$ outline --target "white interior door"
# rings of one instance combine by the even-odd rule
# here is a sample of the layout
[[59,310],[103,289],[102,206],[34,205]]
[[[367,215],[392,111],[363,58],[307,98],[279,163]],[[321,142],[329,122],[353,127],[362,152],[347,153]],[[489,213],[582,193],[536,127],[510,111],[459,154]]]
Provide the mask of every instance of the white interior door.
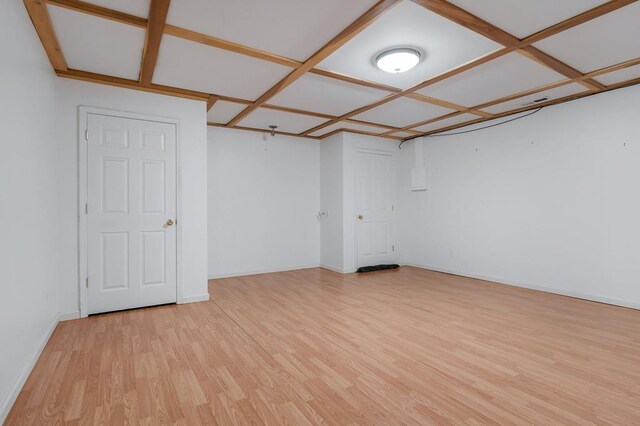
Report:
[[176,126],[171,124],[94,114],[89,114],[87,136],[87,201],[87,226],[88,314],[176,302],[177,237],[176,228]]
[[395,198],[394,189],[394,167],[392,155],[356,152],[356,203],[357,261],[358,267],[392,263],[396,262],[394,236],[395,225],[394,220],[395,216],[393,203]]

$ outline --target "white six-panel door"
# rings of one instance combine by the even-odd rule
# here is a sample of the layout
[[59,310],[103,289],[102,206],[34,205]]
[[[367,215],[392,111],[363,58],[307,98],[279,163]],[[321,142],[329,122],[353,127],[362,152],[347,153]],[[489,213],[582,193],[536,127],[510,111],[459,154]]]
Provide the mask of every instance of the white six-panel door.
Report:
[[87,224],[88,314],[176,302],[176,241],[176,183],[176,126],[171,124],[94,114],[89,114],[87,137]]
[[356,203],[357,263],[358,267],[394,263],[396,259],[394,241],[395,228],[394,219],[395,215],[393,203],[394,199],[394,170],[393,157],[389,155],[360,152],[356,152]]

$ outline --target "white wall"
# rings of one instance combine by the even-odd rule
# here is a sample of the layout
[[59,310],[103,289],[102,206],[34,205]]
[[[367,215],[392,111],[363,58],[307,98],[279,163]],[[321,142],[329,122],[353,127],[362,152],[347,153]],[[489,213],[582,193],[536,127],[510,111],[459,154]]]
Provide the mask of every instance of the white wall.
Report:
[[321,141],[321,210],[326,211],[328,216],[321,220],[321,265],[326,268],[345,273],[353,272],[357,269],[356,246],[355,174],[355,156],[358,151],[378,152],[397,156],[399,142],[382,138],[351,133],[340,133]]
[[4,420],[39,351],[57,322],[61,299],[58,290],[61,284],[58,263],[59,212],[58,187],[59,168],[56,162],[57,148],[54,138],[54,117],[51,112],[55,107],[55,76],[22,2],[6,1],[0,3],[0,25],[3,35],[0,39],[0,51],[3,59],[0,68],[0,115],[2,122],[0,129],[0,222],[3,226],[0,247],[0,424]]
[[288,137],[280,135],[263,140],[263,134],[256,132],[208,127],[208,158],[209,176],[208,180],[209,220],[209,278],[314,267],[320,264],[320,226],[316,216],[319,210],[320,190],[320,145],[316,140]]
[[78,309],[77,213],[78,191],[77,163],[78,159],[78,106],[89,106],[180,119],[181,150],[179,154],[181,163],[182,209],[181,213],[182,239],[182,267],[180,272],[182,279],[182,302],[206,299],[208,294],[207,281],[207,211],[206,195],[207,179],[206,106],[203,102],[65,79],[58,79],[58,100],[55,113],[57,124],[56,138],[59,164],[63,171],[58,183],[63,209],[59,225],[63,233],[59,248],[65,258],[62,263],[65,285],[63,298],[65,310]]
[[320,209],[327,214],[320,221],[320,264],[325,268],[338,272],[342,272],[344,267],[343,248],[343,132],[324,139],[320,143]]
[[534,116],[498,127],[464,135],[425,139],[425,153],[428,172],[428,192],[410,193],[409,188],[409,172],[414,163],[412,142],[403,144],[400,172],[401,241],[405,263],[471,276],[640,308],[640,87],[635,86],[544,109]]

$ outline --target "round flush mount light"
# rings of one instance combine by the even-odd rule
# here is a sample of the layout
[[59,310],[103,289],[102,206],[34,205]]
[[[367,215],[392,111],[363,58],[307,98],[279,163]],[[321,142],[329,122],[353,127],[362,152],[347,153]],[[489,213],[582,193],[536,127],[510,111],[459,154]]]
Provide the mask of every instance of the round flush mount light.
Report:
[[400,73],[405,72],[415,67],[420,62],[421,54],[418,50],[411,48],[394,48],[382,52],[375,58],[375,62],[378,68],[389,73]]

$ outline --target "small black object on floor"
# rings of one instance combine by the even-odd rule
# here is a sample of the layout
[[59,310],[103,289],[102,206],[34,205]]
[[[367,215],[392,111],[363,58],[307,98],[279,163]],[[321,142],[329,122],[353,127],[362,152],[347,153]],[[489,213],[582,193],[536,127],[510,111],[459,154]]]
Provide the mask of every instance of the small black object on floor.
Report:
[[397,269],[400,267],[398,264],[380,264],[382,265],[377,265],[362,267],[358,268],[356,272],[359,273],[372,272],[384,270]]

